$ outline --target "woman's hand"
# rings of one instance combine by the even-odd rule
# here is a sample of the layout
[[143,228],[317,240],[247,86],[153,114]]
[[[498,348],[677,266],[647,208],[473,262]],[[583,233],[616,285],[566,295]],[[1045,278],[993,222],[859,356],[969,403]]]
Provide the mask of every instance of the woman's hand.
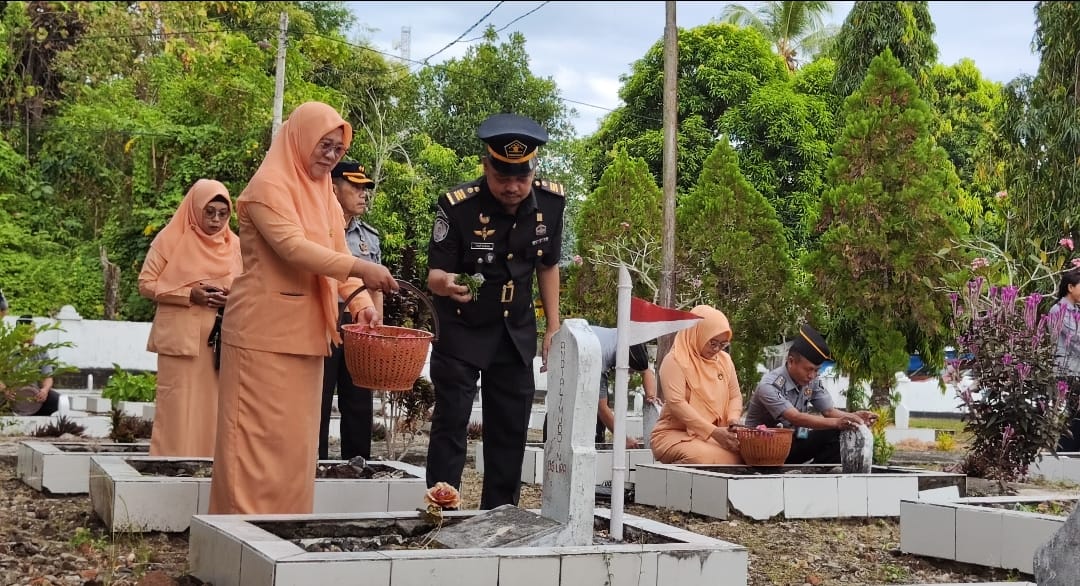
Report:
[[722,447],[730,451],[738,453],[739,451],[739,442],[736,433],[727,427],[725,426],[718,426],[713,432],[710,437]]
[[227,292],[217,287],[201,284],[192,287],[189,296],[191,303],[195,305],[199,305],[215,309],[224,307],[227,301]]
[[399,287],[398,283],[388,269],[382,265],[360,259],[356,259],[352,270],[349,276],[360,278],[368,290],[385,292],[390,291],[397,291]]
[[379,313],[373,306],[369,306],[353,316],[354,323],[361,324],[365,324],[371,327],[375,327],[382,324],[382,317]]

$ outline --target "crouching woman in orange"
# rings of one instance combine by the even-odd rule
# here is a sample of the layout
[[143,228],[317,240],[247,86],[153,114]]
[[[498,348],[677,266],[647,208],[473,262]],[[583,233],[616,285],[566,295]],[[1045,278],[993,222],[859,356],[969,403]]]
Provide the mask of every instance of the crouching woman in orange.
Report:
[[727,426],[740,420],[742,408],[742,397],[733,362],[726,351],[733,336],[726,315],[714,308],[700,304],[691,311],[702,318],[695,326],[679,332],[671,349],[661,364],[660,378],[665,404],[651,435],[651,448],[655,459],[664,463],[714,464],[742,464],[737,437]]
[[149,454],[157,456],[208,457],[213,456],[217,419],[218,379],[213,350],[206,344],[220,308],[225,306],[231,284],[241,270],[240,248],[237,235],[229,228],[232,206],[228,190],[219,181],[200,179],[188,191],[169,223],[157,234],[150,247],[138,278],[139,294],[158,303],[146,349],[158,354],[156,408]]
[[[397,283],[385,267],[353,257],[346,244],[344,214],[332,190],[330,172],[349,148],[352,136],[351,126],[329,105],[310,101],[297,107],[278,131],[262,164],[236,202],[244,271],[235,279],[223,320],[218,424],[209,509],[210,514],[312,513],[313,505],[324,357],[329,355],[331,342],[341,344],[338,328],[338,297],[348,298],[363,282],[370,290],[397,290]],[[359,322],[376,324],[380,319],[367,291],[355,297],[349,309]]]

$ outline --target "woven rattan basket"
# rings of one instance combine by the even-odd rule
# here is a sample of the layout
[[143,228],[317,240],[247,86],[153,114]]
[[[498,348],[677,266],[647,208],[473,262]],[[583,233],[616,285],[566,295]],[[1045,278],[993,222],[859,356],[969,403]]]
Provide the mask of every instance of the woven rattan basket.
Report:
[[[405,281],[398,280],[399,287],[416,295],[427,307],[432,317],[434,334],[423,330],[384,325],[374,327],[364,324],[349,324],[341,326],[344,340],[344,356],[347,368],[356,386],[367,389],[390,391],[407,391],[412,389],[415,382],[421,375],[430,346],[438,337],[438,319],[430,300],[415,286]],[[346,300],[345,305],[364,288],[360,288]]]
[[790,451],[792,440],[793,430],[785,428],[771,428],[764,430],[745,427],[734,427],[738,439],[740,452],[745,463],[752,466],[774,467],[783,465]]

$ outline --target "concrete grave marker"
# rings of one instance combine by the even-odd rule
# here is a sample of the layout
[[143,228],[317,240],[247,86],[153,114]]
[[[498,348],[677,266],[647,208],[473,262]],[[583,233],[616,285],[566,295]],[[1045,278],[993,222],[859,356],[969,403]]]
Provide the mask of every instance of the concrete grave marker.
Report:
[[549,387],[548,436],[544,451],[544,473],[542,515],[565,525],[564,529],[555,536],[554,546],[584,546],[593,544],[593,521],[596,482],[594,434],[597,414],[596,390],[599,385],[601,352],[599,342],[584,319],[567,319],[554,337],[549,358]]
[[842,468],[842,473],[869,474],[873,463],[873,454],[874,440],[873,435],[869,427],[865,425],[859,425],[856,429],[840,431],[840,449]]
[[1080,547],[1080,508],[1076,508],[1050,540],[1046,542],[1036,550],[1033,562],[1036,581],[1041,586],[1074,586],[1080,582],[1080,556],[1076,555]]

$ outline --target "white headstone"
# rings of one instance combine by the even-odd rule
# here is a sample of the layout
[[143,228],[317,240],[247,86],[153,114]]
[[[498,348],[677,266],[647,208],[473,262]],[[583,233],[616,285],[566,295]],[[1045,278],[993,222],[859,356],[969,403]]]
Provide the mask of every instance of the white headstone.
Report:
[[597,413],[596,389],[599,385],[601,370],[601,353],[599,341],[584,319],[567,319],[554,337],[549,354],[549,382],[547,419],[548,435],[544,450],[543,499],[541,515],[564,524],[565,528],[554,537],[554,546],[584,546],[593,544],[593,525],[596,483],[596,459],[594,436]]
[[894,424],[896,429],[908,429],[910,424],[910,413],[908,408],[902,403],[898,403],[895,408],[894,419]]
[[643,424],[642,435],[643,443],[645,448],[651,448],[651,434],[658,420],[660,413],[660,408],[654,403],[645,403],[642,410],[642,426]]

